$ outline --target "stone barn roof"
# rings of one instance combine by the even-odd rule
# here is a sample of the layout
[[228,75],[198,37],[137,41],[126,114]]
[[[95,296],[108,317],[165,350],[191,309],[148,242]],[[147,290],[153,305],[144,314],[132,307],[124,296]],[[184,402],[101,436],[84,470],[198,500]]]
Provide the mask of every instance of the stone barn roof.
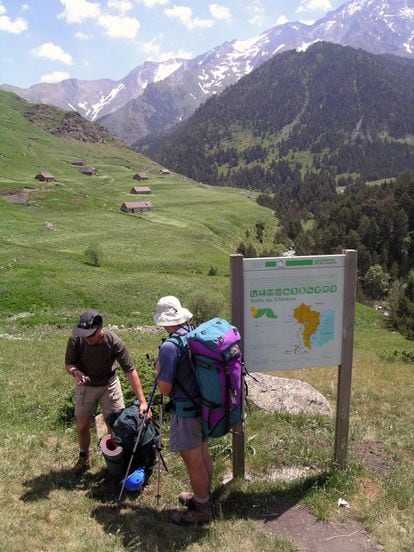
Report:
[[152,193],[151,188],[150,188],[146,186],[140,187],[135,186],[131,189],[130,193],[133,194],[148,194]]
[[153,210],[153,206],[151,202],[147,201],[142,201],[140,202],[124,202],[121,206],[121,210],[125,212],[140,212],[149,211]]
[[51,181],[56,180],[55,176],[52,174],[48,172],[44,171],[40,172],[34,177],[38,180],[43,181]]

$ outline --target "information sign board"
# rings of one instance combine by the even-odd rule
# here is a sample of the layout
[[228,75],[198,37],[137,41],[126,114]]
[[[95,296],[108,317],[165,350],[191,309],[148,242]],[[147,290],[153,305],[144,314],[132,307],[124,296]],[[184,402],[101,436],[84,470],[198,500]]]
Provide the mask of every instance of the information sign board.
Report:
[[316,366],[337,365],[341,363],[344,286],[345,255],[322,255],[314,256],[243,259],[244,319],[244,354],[247,370],[251,372],[259,372],[295,369]]

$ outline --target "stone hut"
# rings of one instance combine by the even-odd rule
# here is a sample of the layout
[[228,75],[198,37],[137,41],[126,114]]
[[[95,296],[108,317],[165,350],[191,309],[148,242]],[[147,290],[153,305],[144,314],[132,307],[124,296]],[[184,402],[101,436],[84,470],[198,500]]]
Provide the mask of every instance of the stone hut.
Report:
[[38,181],[47,182],[51,182],[56,180],[56,178],[52,174],[48,172],[42,171],[43,172],[39,172],[35,177]]
[[89,167],[85,166],[80,168],[79,171],[83,174],[91,176],[92,175],[96,175],[96,169],[93,167]]
[[149,177],[144,173],[138,172],[140,173],[136,173],[133,177],[133,179],[141,181],[146,180],[148,180]]
[[146,186],[139,187],[135,186],[131,189],[130,193],[133,194],[151,194],[152,192],[150,187]]
[[140,213],[144,212],[151,211],[153,210],[153,206],[151,202],[150,202],[144,201],[146,202],[124,202],[121,207],[121,211],[128,213]]

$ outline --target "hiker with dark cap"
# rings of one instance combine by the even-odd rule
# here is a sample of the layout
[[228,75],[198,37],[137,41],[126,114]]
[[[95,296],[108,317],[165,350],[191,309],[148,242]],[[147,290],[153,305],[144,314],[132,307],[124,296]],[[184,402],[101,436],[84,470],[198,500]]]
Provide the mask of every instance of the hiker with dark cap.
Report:
[[65,359],[65,367],[67,372],[75,378],[75,410],[76,424],[79,448],[79,458],[75,466],[75,472],[82,473],[90,468],[90,426],[99,403],[105,420],[109,414],[123,410],[125,406],[121,387],[117,372],[117,362],[124,371],[130,385],[138,400],[141,414],[146,410],[147,404],[139,377],[136,371],[131,357],[124,343],[114,332],[107,328],[103,327],[103,317],[95,310],[88,310],[80,316],[79,323],[73,330],[67,344]]
[[[213,469],[212,461],[208,448],[208,440],[202,433],[200,412],[198,408],[194,408],[194,403],[199,397],[199,390],[189,356],[185,350],[181,350],[175,343],[166,339],[160,348],[158,360],[156,364],[158,372],[157,382],[160,392],[164,395],[169,396],[172,409],[170,432],[170,450],[180,454],[186,466],[190,481],[192,493],[186,492],[181,493],[178,498],[180,503],[187,506],[187,510],[174,512],[171,519],[174,523],[181,525],[196,525],[208,523],[212,520],[212,509],[209,495]],[[176,335],[185,336],[192,328],[188,324],[192,317],[191,312],[182,306],[179,300],[173,296],[161,297],[157,304],[154,320],[157,326],[163,327],[169,336]],[[189,401],[190,396],[193,400]]]

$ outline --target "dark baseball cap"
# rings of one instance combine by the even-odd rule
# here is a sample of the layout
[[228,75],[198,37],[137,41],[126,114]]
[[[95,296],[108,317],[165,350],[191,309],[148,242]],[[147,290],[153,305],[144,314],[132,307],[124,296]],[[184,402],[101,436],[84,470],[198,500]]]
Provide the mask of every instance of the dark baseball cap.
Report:
[[98,328],[100,328],[103,324],[103,318],[96,310],[90,309],[81,314],[80,319],[78,324],[72,331],[72,335],[79,337],[88,337],[94,334]]

